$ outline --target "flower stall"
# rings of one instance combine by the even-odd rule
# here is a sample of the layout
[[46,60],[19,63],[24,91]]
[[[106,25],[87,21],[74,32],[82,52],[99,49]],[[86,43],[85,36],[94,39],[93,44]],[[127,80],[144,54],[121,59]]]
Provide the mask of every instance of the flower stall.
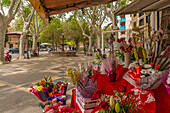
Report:
[[[160,31],[155,32],[155,35],[153,35],[148,39],[149,44],[149,48],[148,50],[141,46],[137,44],[140,33],[138,28],[132,29],[137,32],[129,40],[125,41],[125,39],[117,39],[120,44],[120,49],[125,52],[129,52],[129,54],[133,54],[134,59],[127,62],[130,62],[124,65],[127,66],[120,65],[118,59],[113,56],[112,54],[108,56],[101,54],[100,49],[95,56],[100,62],[94,64],[90,63],[85,64],[80,66],[78,70],[70,68],[67,69],[67,74],[71,79],[77,88],[72,91],[72,96],[71,107],[77,109],[81,113],[132,113],[136,112],[141,113],[163,113],[161,112],[167,113],[169,112],[170,100],[169,92],[170,87],[169,80],[170,74],[169,65],[170,63],[169,58],[163,55],[167,53],[161,51],[161,46],[156,44],[155,43],[166,39],[162,32]],[[81,103],[79,100],[81,94]],[[159,48],[156,52],[155,48]],[[92,108],[87,108],[90,106]]]

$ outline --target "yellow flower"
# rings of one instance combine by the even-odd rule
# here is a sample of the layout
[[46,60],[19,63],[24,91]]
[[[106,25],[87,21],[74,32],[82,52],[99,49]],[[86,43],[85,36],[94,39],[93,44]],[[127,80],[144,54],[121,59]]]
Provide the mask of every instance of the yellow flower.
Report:
[[59,90],[61,90],[61,88],[65,85],[63,84],[62,83]]
[[44,86],[39,86],[35,89],[38,91],[42,91],[43,87]]
[[120,111],[120,107],[118,103],[116,103],[115,108],[116,113],[119,113]]
[[110,106],[113,111],[115,104],[115,102],[113,96],[111,96],[110,99]]

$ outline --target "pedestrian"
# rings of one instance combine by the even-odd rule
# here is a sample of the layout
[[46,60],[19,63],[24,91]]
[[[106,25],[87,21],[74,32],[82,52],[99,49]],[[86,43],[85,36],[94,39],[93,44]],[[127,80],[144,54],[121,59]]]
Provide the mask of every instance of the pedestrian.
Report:
[[86,45],[84,43],[84,55],[86,55]]
[[69,44],[69,51],[71,51],[71,46]]
[[96,53],[96,45],[94,48],[94,53]]
[[73,52],[74,50],[74,45],[72,48]]

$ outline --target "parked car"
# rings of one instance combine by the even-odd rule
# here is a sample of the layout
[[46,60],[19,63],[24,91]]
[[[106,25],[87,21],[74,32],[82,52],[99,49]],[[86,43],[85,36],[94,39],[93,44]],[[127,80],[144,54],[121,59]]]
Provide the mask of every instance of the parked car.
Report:
[[10,48],[9,51],[9,53],[12,53],[10,54],[15,53],[19,53],[19,48]]
[[[19,48],[9,48],[9,53],[13,54],[14,53],[19,53]],[[28,53],[27,52],[25,48],[24,53]]]

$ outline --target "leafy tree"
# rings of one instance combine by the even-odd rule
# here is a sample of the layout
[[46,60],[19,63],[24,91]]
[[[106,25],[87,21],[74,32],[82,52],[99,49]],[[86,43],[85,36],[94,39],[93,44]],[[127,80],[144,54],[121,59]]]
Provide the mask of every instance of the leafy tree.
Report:
[[33,46],[32,50],[37,51],[37,41],[40,35],[40,34],[46,25],[40,17],[40,16],[37,15],[37,13],[36,11],[33,17],[32,22],[30,26],[29,30],[33,36],[33,44],[32,48]]
[[64,33],[64,34],[68,39],[69,40],[73,40],[75,42],[76,46],[76,50],[78,50],[78,46],[79,42],[83,40],[82,30],[81,29],[79,25],[77,20],[75,19],[77,18],[70,18],[64,23],[63,24],[62,28]]
[[53,42],[52,45],[53,43],[53,48],[54,46],[54,44],[55,42],[56,46],[61,39],[60,37],[61,37],[63,31],[62,30],[62,21],[59,21],[61,20],[54,18],[56,17],[53,17],[51,23],[52,24],[47,25],[40,34],[40,36],[39,41],[42,42],[48,42],[49,43]]
[[24,48],[25,50],[24,45],[26,37],[28,34],[29,29],[30,25],[34,12],[34,8],[31,8],[33,7],[29,5],[31,4],[26,4],[28,3],[22,1],[21,3],[21,7],[19,9],[20,18],[22,19],[24,23],[22,33],[20,37],[19,53],[19,57],[20,59],[24,59],[25,58],[24,53]]
[[[12,20],[14,19],[20,5],[21,0],[0,0],[0,63],[4,63],[5,62],[4,57],[4,51],[5,35],[7,27]],[[4,8],[8,9],[8,13],[6,15],[4,12]]]

